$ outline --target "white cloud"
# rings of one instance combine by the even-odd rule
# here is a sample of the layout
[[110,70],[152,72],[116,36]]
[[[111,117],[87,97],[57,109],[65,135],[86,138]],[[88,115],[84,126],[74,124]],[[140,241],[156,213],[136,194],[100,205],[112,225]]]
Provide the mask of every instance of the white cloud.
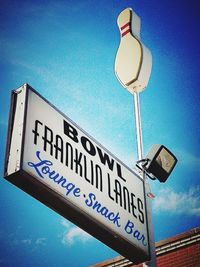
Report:
[[65,220],[62,220],[61,223],[65,228],[68,228],[72,227],[72,224]]
[[44,67],[38,66],[35,64],[27,63],[26,61],[19,59],[21,60],[13,60],[13,59],[9,61],[11,64],[17,67],[22,67],[30,71],[39,77],[44,81],[48,83],[50,82],[50,78],[48,77],[52,77],[52,72],[48,70],[48,69]]
[[153,205],[153,210],[158,213],[159,212],[164,212],[180,214],[189,215],[200,216],[200,186],[196,186],[198,187],[193,187],[189,188],[189,190],[185,192],[176,192],[169,188],[163,189],[159,191],[157,195],[158,195],[155,199]]
[[71,246],[76,242],[79,242],[84,243],[92,239],[92,236],[87,233],[78,227],[71,224],[66,221],[61,221],[61,223],[66,229],[63,234],[62,237],[62,242],[64,245]]
[[42,238],[37,238],[37,240],[35,242],[36,245],[46,245],[46,242],[47,238],[41,237]]
[[40,237],[35,240],[31,238],[23,239],[19,240],[21,239],[16,239],[12,242],[16,245],[20,244],[21,243],[25,245],[31,245],[35,248],[39,247],[40,246],[45,246],[46,244],[47,238],[43,237]]
[[21,241],[21,242],[25,244],[30,245],[32,244],[32,239],[25,239]]
[[194,155],[187,151],[182,150],[178,150],[177,148],[176,153],[177,157],[179,161],[179,163],[182,163],[184,165],[189,165],[193,167],[199,167],[200,169],[200,157]]

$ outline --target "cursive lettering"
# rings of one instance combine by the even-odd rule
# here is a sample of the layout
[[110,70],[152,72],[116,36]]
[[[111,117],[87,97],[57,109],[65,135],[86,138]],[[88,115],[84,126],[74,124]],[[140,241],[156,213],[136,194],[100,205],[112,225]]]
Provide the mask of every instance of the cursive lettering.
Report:
[[118,211],[115,215],[113,212],[111,212],[104,206],[99,202],[96,200],[96,196],[92,193],[90,193],[88,197],[85,201],[85,204],[89,207],[90,207],[98,213],[102,215],[102,216],[106,218],[110,221],[115,225],[118,227],[120,227],[121,226],[119,221],[120,219],[119,213]]
[[142,234],[136,229],[135,230],[135,226],[134,223],[129,220],[128,220],[124,229],[127,234],[131,234],[136,240],[140,241],[143,245],[143,246],[147,246],[147,243],[145,239],[145,236]]
[[36,172],[39,176],[39,177],[43,179],[46,177],[53,181],[55,183],[59,185],[60,185],[61,188],[65,188],[66,190],[66,196],[70,195],[71,193],[76,197],[80,197],[80,192],[81,192],[80,188],[76,187],[75,184],[72,183],[67,181],[67,179],[62,176],[54,170],[51,168],[53,168],[53,164],[51,161],[47,160],[42,160],[40,156],[40,151],[36,151],[36,156],[39,161],[35,163],[31,162],[28,162],[28,166],[33,167]]

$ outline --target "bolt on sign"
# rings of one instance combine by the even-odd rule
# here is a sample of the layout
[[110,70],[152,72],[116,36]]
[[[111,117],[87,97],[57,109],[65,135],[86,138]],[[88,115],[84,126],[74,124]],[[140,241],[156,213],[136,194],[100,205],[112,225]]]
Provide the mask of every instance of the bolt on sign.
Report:
[[135,263],[143,262],[149,259],[149,244],[144,181],[133,171],[126,166],[106,149],[34,90],[27,83],[18,89],[11,92],[11,105],[5,163],[5,178],[12,183],[57,212],[125,257]]

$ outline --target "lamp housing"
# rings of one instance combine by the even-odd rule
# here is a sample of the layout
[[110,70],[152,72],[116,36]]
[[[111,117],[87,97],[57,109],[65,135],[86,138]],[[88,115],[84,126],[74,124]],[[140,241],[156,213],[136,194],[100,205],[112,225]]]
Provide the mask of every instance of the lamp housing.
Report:
[[151,148],[147,155],[146,159],[147,159],[146,163],[142,165],[142,166],[146,172],[152,174],[161,182],[165,182],[171,173],[175,166],[177,162],[177,159],[173,153],[167,148],[163,145],[154,144]]

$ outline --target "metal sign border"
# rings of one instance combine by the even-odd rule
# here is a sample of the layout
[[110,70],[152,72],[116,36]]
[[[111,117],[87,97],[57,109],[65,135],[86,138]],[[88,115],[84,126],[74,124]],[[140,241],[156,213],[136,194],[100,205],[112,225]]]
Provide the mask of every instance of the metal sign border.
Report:
[[[149,230],[147,214],[147,205],[145,185],[143,179],[109,151],[67,116],[57,108],[28,84],[23,84],[26,88],[24,119],[24,124],[22,136],[22,148],[20,158],[20,166],[19,171],[7,176],[6,171],[12,135],[13,112],[15,101],[15,90],[12,91],[11,98],[11,103],[9,115],[9,122],[7,136],[7,140],[5,160],[4,171],[4,178],[12,183],[53,210],[96,238],[108,246],[129,259],[135,264],[141,263],[141,259],[142,257],[144,262],[150,259],[150,249]],[[23,149],[25,141],[25,137],[28,102],[29,91],[33,92],[37,95],[55,110],[68,120],[88,137],[107,152],[116,160],[142,181],[144,194],[145,215],[147,232],[148,248],[148,255],[144,253],[125,238],[117,234],[113,231],[109,229],[97,220],[93,218],[71,203],[70,203],[63,197],[47,186],[40,182],[22,169],[24,153]],[[132,251],[134,247],[136,253],[128,253],[128,251]],[[78,214],[84,216],[83,220]]]

